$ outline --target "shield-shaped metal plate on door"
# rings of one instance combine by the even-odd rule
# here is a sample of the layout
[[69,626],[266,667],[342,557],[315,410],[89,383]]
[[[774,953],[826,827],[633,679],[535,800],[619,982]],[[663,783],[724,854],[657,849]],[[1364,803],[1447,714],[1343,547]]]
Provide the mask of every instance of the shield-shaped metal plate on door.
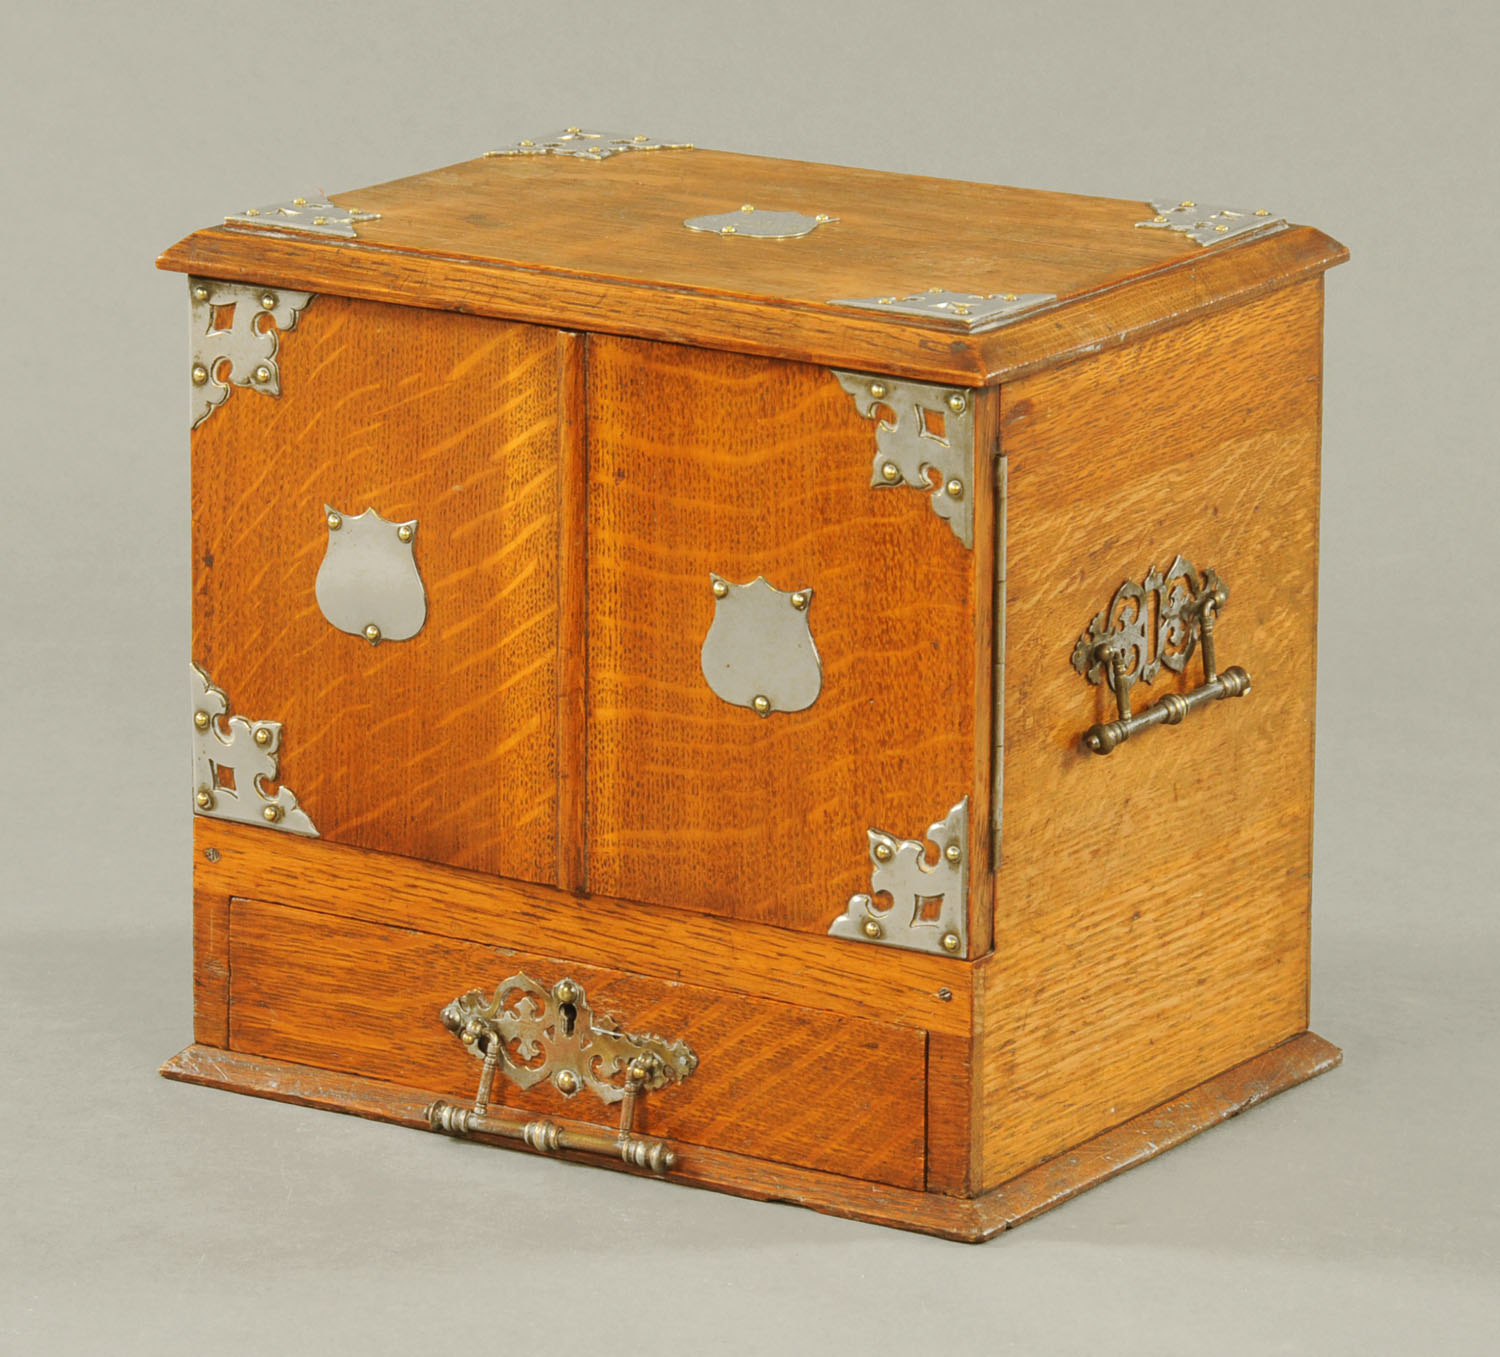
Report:
[[813,594],[810,588],[782,592],[761,576],[747,584],[735,584],[714,573],[710,575],[716,613],[701,648],[701,670],[711,690],[724,701],[751,709],[764,718],[775,712],[795,712],[812,706],[822,690],[822,664],[808,624]]

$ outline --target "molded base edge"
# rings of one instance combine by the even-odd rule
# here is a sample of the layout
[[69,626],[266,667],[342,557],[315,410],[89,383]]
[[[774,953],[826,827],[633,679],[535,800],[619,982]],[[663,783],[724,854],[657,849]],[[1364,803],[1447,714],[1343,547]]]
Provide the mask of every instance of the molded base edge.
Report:
[[[1025,1172],[980,1197],[967,1198],[895,1188],[685,1144],[674,1144],[681,1161],[667,1180],[761,1200],[788,1202],[828,1213],[972,1243],[985,1241],[1172,1147],[1340,1063],[1341,1051],[1307,1031],[1068,1151]],[[437,1096],[368,1079],[191,1044],[160,1068],[167,1078],[426,1129],[425,1107]],[[652,1176],[606,1158],[564,1153],[555,1157]],[[488,1141],[512,1149],[524,1148],[512,1141]]]

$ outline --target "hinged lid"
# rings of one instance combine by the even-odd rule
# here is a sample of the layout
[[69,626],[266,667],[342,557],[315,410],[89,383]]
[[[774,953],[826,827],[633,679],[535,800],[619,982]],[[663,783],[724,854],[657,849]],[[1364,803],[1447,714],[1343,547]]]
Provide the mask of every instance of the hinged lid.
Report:
[[255,210],[229,203],[226,224],[194,233],[162,256],[159,266],[200,275],[802,359],[857,369],[979,386],[1104,347],[1203,310],[1327,268],[1347,257],[1342,245],[1257,207],[1197,209],[1192,200],[1113,200],[745,156],[634,137],[597,137],[571,130],[447,168],[320,201],[311,216],[296,198]]

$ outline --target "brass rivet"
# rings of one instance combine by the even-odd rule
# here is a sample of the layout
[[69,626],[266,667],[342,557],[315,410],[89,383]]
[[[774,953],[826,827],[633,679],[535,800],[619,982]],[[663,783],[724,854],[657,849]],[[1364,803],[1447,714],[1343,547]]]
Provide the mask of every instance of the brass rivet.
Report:
[[518,144],[523,147],[531,147],[535,145],[534,141],[530,139],[524,139]]
[[895,298],[891,297],[881,297],[877,299],[878,304],[888,306],[894,304]]
[[277,298],[275,294],[271,292],[261,294],[260,303],[263,309],[268,310],[274,309],[277,304]]
[[944,290],[939,286],[932,286],[926,290],[931,294],[939,294]]
[[363,633],[365,637],[372,645],[376,644],[380,641],[382,633],[376,624],[371,623],[365,627]]
[[307,206],[307,201],[305,197],[296,197],[293,201],[294,206]]
[[272,731],[264,727],[259,727],[254,731],[253,740],[256,745],[263,747],[269,745],[272,739]]
[[581,134],[581,128],[576,126],[570,126],[567,130],[569,134],[576,135]]
[[648,1077],[650,1070],[644,1062],[638,1060],[631,1063],[627,1071],[628,1078],[638,1082],[643,1081]]
[[209,375],[208,370],[203,364],[194,364],[191,373],[191,379],[194,385],[202,385],[207,383]]
[[874,919],[866,919],[863,925],[863,930],[866,935],[873,939],[877,939],[883,936],[883,929],[880,923]]
[[209,292],[208,288],[201,286],[195,286],[192,290],[192,294],[195,300],[202,302],[207,300],[209,296]]
[[815,215],[815,220],[820,223],[829,223],[832,219],[829,213],[819,213]]
[[319,226],[326,225],[328,220],[326,217],[321,216],[313,218],[313,224]]
[[398,529],[397,535],[399,540],[405,543],[410,542],[414,535],[414,526],[409,524],[403,524]]
[[959,844],[955,843],[950,843],[945,850],[944,855],[948,862],[955,864],[959,862],[962,856],[962,850]]
[[280,807],[274,804],[268,804],[263,808],[262,813],[263,819],[269,823],[276,823],[281,817],[282,813]]
[[728,595],[729,589],[728,583],[721,579],[715,579],[712,585],[712,592],[716,598],[723,598]]
[[957,952],[960,946],[960,937],[955,933],[950,932],[943,935],[941,939],[941,945],[946,952],[953,953]]
[[343,521],[340,515],[336,513],[329,513],[326,520],[328,528],[335,531],[340,529]]
[[1002,300],[1009,302],[1014,302],[1019,300],[1018,294],[1012,293],[1003,294]]
[[893,850],[890,845],[884,842],[880,842],[875,845],[873,851],[874,857],[882,863],[890,861],[893,856]]
[[732,225],[726,225],[721,228],[721,234],[736,234],[736,228]]
[[1192,200],[1184,200],[1180,203],[1180,207],[1188,209],[1196,207],[1196,203]]
[[957,478],[953,478],[948,480],[945,486],[945,492],[950,499],[959,500],[963,499],[964,489],[963,482]]
[[195,797],[195,802],[199,809],[207,810],[212,808],[214,804],[214,799],[211,793],[206,790],[199,790]]
[[246,210],[243,215],[252,217],[260,215],[259,209],[251,208]]
[[949,395],[947,399],[947,404],[950,410],[956,414],[962,414],[966,408],[966,399],[963,394],[955,392]]
[[561,1070],[556,1077],[556,1084],[560,1091],[566,1094],[570,1094],[576,1092],[578,1085],[577,1076],[571,1070]]
[[899,468],[893,462],[887,462],[882,465],[881,472],[882,478],[889,483],[893,483],[899,480],[901,475]]
[[271,371],[267,365],[260,365],[254,371],[253,378],[257,383],[264,384],[270,381],[271,375]]
[[1254,215],[1259,216],[1269,216],[1270,214],[1269,210],[1263,208],[1254,210]]
[[804,590],[793,593],[790,600],[793,607],[798,610],[805,610],[808,605],[809,596]]
[[750,213],[755,211],[754,205],[744,204],[738,209],[743,213]]
[[577,987],[572,981],[564,980],[555,987],[554,996],[560,1004],[571,1004],[577,1001],[578,995]]
[[763,717],[769,714],[771,708],[771,704],[768,698],[763,695],[756,695],[753,700],[752,705],[757,714]]
[[1159,223],[1165,223],[1169,219],[1164,215],[1156,215],[1153,219],[1154,222]]
[[962,315],[966,315],[970,314],[970,307],[966,304],[955,304],[953,309],[956,314]]
[[202,710],[198,710],[194,712],[193,721],[196,728],[200,730],[205,730],[209,727],[211,720],[210,714],[206,711]]
[[1218,225],[1214,228],[1216,232],[1227,232],[1230,228],[1226,225]]
[[884,398],[888,393],[888,388],[882,383],[874,382],[869,385],[869,392],[872,398],[879,400]]

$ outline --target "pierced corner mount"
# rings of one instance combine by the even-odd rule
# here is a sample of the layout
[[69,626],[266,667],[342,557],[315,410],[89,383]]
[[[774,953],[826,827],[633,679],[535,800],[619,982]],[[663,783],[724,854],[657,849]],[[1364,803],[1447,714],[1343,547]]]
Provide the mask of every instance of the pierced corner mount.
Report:
[[281,375],[278,360],[279,332],[294,329],[300,314],[313,300],[313,293],[190,277],[191,331],[191,428],[198,428],[229,396],[232,386],[246,387],[275,398],[281,394]]
[[280,722],[253,720],[230,714],[227,696],[196,663],[191,663],[191,696],[194,743],[193,793],[195,814],[315,837],[319,833],[289,787],[276,785],[282,729]]
[[656,139],[644,134],[631,135],[587,130],[574,126],[559,132],[539,137],[523,139],[507,147],[486,152],[485,157],[542,156],[547,155],[601,161],[623,153],[662,150],[694,150],[692,142],[672,142]]
[[905,296],[886,296],[832,300],[829,305],[885,312],[929,320],[971,331],[1006,323],[1056,300],[1056,294],[1008,292],[980,294],[953,291],[933,286],[925,291]]
[[949,388],[887,377],[834,370],[834,374],[853,400],[860,415],[876,422],[871,486],[882,489],[904,487],[928,492],[931,510],[948,525],[966,548],[973,548],[974,392],[961,388]]
[[298,197],[290,200],[247,209],[225,217],[226,225],[247,226],[350,239],[357,237],[356,224],[378,220],[381,214],[338,205],[325,200]]
[[1154,217],[1135,223],[1138,228],[1175,231],[1184,234],[1201,246],[1212,246],[1255,231],[1287,225],[1286,221],[1265,208],[1247,209],[1200,204],[1190,198],[1178,201],[1159,199],[1150,201]]
[[[872,867],[870,892],[853,895],[846,910],[829,926],[829,936],[961,958],[968,957],[967,910],[969,841],[968,824],[969,801],[967,795],[940,821],[928,827],[926,839],[938,847],[937,865],[928,865],[925,844],[920,840],[900,839],[881,829],[868,829],[868,850]],[[890,899],[887,906],[877,902],[882,896]]]
[[837,218],[827,213],[809,215],[794,211],[760,209],[751,204],[744,204],[737,210],[685,219],[683,225],[689,229],[699,232],[764,239],[787,239],[806,236],[821,226],[837,222]]

